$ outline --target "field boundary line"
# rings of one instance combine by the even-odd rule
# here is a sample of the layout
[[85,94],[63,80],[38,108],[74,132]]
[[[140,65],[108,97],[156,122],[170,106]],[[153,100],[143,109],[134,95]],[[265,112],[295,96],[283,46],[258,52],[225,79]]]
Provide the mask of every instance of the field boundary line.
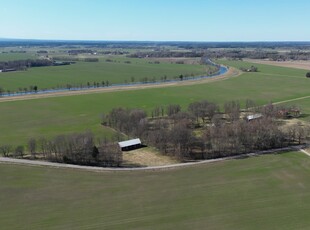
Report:
[[0,163],[7,164],[27,165],[32,166],[45,166],[54,168],[73,169],[89,171],[98,172],[105,172],[122,171],[126,172],[133,171],[151,171],[166,170],[198,165],[213,163],[229,160],[240,159],[267,154],[278,153],[290,151],[303,151],[301,150],[308,147],[308,145],[297,145],[299,146],[294,146],[275,149],[256,152],[244,154],[233,156],[219,158],[215,159],[205,160],[194,162],[174,164],[162,166],[155,166],[135,168],[116,168],[89,166],[84,166],[76,165],[61,163],[56,163],[44,161],[40,161],[23,159],[19,159],[0,157]]
[[297,98],[285,100],[273,103],[274,104],[280,104],[289,102],[301,100],[305,99],[310,98],[310,95],[306,96],[305,96]]

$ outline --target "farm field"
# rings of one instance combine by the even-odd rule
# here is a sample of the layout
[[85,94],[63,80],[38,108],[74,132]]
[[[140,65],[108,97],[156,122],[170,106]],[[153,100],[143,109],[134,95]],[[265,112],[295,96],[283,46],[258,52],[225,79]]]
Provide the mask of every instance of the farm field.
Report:
[[299,152],[267,155],[192,167],[160,171],[99,173],[60,169],[0,164],[1,181],[0,186],[0,225],[8,229],[156,229],[303,229],[307,229],[310,223],[310,180],[310,158],[304,154]]
[[245,61],[233,61],[221,59],[216,62],[218,62],[222,64],[239,68],[241,67],[248,68],[252,65],[256,66],[258,68],[258,72],[254,73],[255,74],[267,75],[274,76],[287,76],[293,77],[306,78],[306,73],[308,72],[307,70],[292,68],[275,66],[263,64],[254,63]]
[[[245,73],[240,76],[220,81],[194,85],[168,87],[164,88],[144,89],[132,91],[125,91],[62,97],[10,102],[1,102],[0,106],[1,118],[0,123],[1,131],[0,136],[1,144],[11,144],[15,145],[25,143],[30,137],[53,136],[60,134],[90,130],[97,134],[98,138],[104,135],[113,136],[113,132],[100,126],[100,120],[101,114],[109,112],[112,108],[119,107],[141,108],[149,111],[156,106],[179,103],[184,109],[191,102],[205,99],[222,104],[227,101],[232,100],[238,100],[243,103],[247,99],[252,99],[259,104],[265,104],[271,101],[274,102],[309,96],[309,91],[310,81],[304,77],[304,71],[287,68],[262,65],[259,65],[260,72],[256,73]],[[225,64],[234,66],[243,65],[251,65],[250,63],[236,62],[224,62]],[[305,106],[304,111],[309,111],[308,103],[310,99],[305,99]],[[298,101],[293,104],[299,105]]]
[[[151,60],[120,57],[104,57],[99,57],[99,62],[76,62],[75,64],[64,66],[42,67],[30,68],[26,71],[9,72],[5,73],[0,73],[0,85],[5,91],[9,90],[12,92],[20,89],[28,88],[31,86],[37,85],[39,89],[46,89],[62,87],[66,87],[67,84],[78,87],[83,86],[87,86],[88,81],[92,87],[94,82],[98,82],[101,86],[102,81],[107,82],[110,84],[124,83],[139,82],[145,78],[149,81],[155,80],[157,81],[161,80],[165,76],[169,79],[177,78],[181,75],[194,75],[194,76],[206,74],[208,67],[205,65],[193,64],[195,65],[183,64],[178,64],[166,62],[162,62],[159,64],[150,64]],[[106,61],[104,61],[108,58],[116,62],[106,62]],[[124,63],[129,61],[132,63]]]
[[0,62],[6,61],[23,60],[28,59],[32,59],[36,58],[35,54],[33,53],[0,53]]
[[278,66],[293,68],[301,69],[310,70],[310,62],[308,61],[272,61],[257,59],[246,59],[244,60],[249,62],[263,64]]

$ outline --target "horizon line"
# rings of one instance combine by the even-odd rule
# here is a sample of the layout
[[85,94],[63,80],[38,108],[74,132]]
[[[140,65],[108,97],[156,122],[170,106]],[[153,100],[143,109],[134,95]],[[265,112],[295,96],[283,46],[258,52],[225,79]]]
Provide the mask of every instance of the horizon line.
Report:
[[299,43],[310,43],[310,40],[228,40],[224,41],[204,40],[124,40],[117,40],[119,39],[111,40],[89,39],[57,39],[35,38],[12,38],[0,37],[0,42],[9,41],[39,41],[70,42],[148,42],[152,42],[165,43],[163,42],[171,43],[175,42],[184,43],[270,43],[274,42],[279,43],[290,43],[294,42]]

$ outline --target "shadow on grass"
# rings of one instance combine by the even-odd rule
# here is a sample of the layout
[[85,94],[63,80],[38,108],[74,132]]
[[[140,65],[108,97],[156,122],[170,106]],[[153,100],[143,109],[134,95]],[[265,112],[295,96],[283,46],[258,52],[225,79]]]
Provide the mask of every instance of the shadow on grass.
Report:
[[303,114],[305,113],[301,114],[299,118],[306,118],[310,117],[310,114],[305,114],[307,113]]
[[138,146],[134,146],[127,149],[122,150],[122,152],[130,153],[129,152],[131,151],[140,149],[148,147],[147,146],[142,144]]
[[147,165],[144,165],[136,163],[128,162],[124,161],[121,166],[121,168],[138,168],[147,167]]

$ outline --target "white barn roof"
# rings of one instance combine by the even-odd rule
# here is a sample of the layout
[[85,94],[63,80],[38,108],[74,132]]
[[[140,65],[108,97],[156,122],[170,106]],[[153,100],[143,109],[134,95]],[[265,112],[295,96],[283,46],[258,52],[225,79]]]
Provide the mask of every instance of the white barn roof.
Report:
[[136,139],[134,139],[126,141],[120,142],[118,143],[121,148],[127,147],[135,145],[139,145],[141,144],[141,140],[138,138]]
[[253,114],[255,115],[251,115],[247,116],[247,120],[249,121],[257,119],[262,117],[262,114]]

